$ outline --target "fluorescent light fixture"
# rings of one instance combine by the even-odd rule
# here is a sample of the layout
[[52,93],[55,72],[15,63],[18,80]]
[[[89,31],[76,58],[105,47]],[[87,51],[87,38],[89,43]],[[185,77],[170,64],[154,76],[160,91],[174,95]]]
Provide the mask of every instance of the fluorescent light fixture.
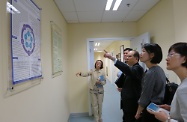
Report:
[[95,43],[95,46],[98,46],[98,43]]
[[113,0],[107,0],[106,8],[105,9],[106,11],[110,10]]
[[98,48],[94,48],[94,51],[98,50],[96,49]]
[[98,43],[95,43],[95,46],[100,46],[100,45],[99,41]]
[[122,0],[116,0],[113,10],[116,11],[121,3]]

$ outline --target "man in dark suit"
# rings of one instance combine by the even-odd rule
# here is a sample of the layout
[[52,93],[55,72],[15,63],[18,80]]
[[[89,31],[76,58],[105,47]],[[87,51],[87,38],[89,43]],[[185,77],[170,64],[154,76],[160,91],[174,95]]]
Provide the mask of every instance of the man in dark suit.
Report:
[[[122,86],[123,86],[123,78],[124,78],[125,74],[122,73],[122,71],[120,71],[117,73],[117,76],[118,78],[116,79],[115,83],[117,85],[118,88],[117,89],[120,92],[120,95],[122,90]],[[131,48],[125,48],[123,52],[123,56],[124,56],[124,63],[126,63],[127,57],[129,51],[133,50]],[[120,109],[122,109],[124,107],[122,106],[122,97],[120,98]],[[121,96],[122,96],[122,95]]]
[[137,51],[133,50],[128,53],[126,63],[119,61],[114,57],[110,54],[105,51],[104,57],[108,58],[114,61],[114,65],[125,74],[125,77],[123,79],[122,93],[123,117],[123,122],[135,122],[136,120],[135,118],[136,112],[138,105],[138,100],[140,96],[141,92],[141,82],[144,72],[143,68],[139,65],[138,60],[139,62],[139,54]]

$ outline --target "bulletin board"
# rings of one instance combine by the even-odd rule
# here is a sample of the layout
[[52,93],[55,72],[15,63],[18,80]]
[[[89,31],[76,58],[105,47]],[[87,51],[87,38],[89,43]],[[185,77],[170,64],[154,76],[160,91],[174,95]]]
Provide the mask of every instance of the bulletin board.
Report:
[[[12,92],[19,87],[23,87],[21,89],[17,91],[17,92],[21,90],[29,88],[35,84],[39,82],[42,77],[41,56],[41,51],[40,28],[41,23],[40,18],[40,13],[41,9],[31,0],[11,0],[9,8],[10,8],[10,36],[11,34],[10,41],[11,65],[10,82],[9,89]],[[27,82],[30,82],[25,86],[21,85]]]
[[52,38],[51,40],[52,46],[51,50],[52,48],[52,77],[55,77],[61,75],[63,71],[62,58],[62,32],[60,28],[52,21],[50,22],[51,24],[51,34]]

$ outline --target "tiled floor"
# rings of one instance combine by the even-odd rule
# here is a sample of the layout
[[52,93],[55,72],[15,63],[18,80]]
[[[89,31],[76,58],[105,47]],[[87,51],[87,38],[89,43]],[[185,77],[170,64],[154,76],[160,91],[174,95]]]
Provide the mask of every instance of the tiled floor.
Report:
[[[103,108],[103,112],[102,119],[103,117],[103,122],[122,122],[122,110],[120,110],[120,94],[117,90],[114,84],[111,84],[111,83],[107,81],[106,85],[104,87],[105,90],[104,95]],[[85,116],[83,117],[74,117],[70,118],[70,121],[68,122],[95,122],[93,116],[89,117],[90,116]]]

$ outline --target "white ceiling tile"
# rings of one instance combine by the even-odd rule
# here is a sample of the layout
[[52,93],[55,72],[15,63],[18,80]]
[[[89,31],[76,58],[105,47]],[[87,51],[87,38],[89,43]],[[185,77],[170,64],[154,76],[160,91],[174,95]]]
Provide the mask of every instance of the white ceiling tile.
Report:
[[154,6],[159,0],[139,0],[137,5],[136,5],[134,9],[137,10],[148,10]]
[[146,12],[146,11],[141,10],[143,11],[133,11],[130,13],[128,15],[124,20],[125,21],[136,21],[142,17]]
[[102,12],[105,8],[106,2],[108,1],[104,0],[74,0],[76,9],[78,11],[96,11],[101,10]]
[[[107,2],[107,0],[54,0],[54,1],[61,12],[68,23],[76,23],[95,22],[117,22],[136,21],[139,19],[151,8],[160,0],[124,0],[122,1],[120,7],[119,5],[118,11],[114,11],[110,10],[111,11],[106,11],[104,10]],[[101,50],[105,49],[108,44],[112,42],[104,41],[102,43],[101,41],[101,46],[97,49]],[[109,42],[106,44],[102,44],[104,42]],[[130,4],[129,6],[126,4]]]
[[81,22],[85,22],[83,21],[87,22],[91,21],[90,22],[96,21],[97,22],[101,22],[102,14],[101,12],[97,11],[93,11],[89,12],[77,12],[79,21]]
[[63,14],[67,21],[78,21],[77,14],[76,12],[64,12],[64,14]]
[[[136,21],[141,18],[144,14],[158,2],[161,0],[123,0],[117,11],[111,11],[113,10],[107,11],[104,10],[107,2],[107,0],[54,0],[62,13],[64,17],[68,23],[75,23],[80,22],[78,23],[89,22],[112,22],[131,21]],[[126,4],[130,4],[129,6]]]
[[117,11],[106,11],[108,12],[104,12],[102,20],[103,22],[106,21],[106,22],[110,21],[114,20],[112,21],[122,22],[125,17],[125,13],[126,14],[129,12]]
[[64,12],[71,11],[69,12],[75,11],[75,9],[74,5],[73,0],[53,0],[57,3],[56,4],[62,12],[62,13]]
[[[120,7],[119,5],[119,10],[128,9],[132,9],[136,4],[138,0],[123,0],[121,3]],[[128,4],[130,5],[127,5]]]

